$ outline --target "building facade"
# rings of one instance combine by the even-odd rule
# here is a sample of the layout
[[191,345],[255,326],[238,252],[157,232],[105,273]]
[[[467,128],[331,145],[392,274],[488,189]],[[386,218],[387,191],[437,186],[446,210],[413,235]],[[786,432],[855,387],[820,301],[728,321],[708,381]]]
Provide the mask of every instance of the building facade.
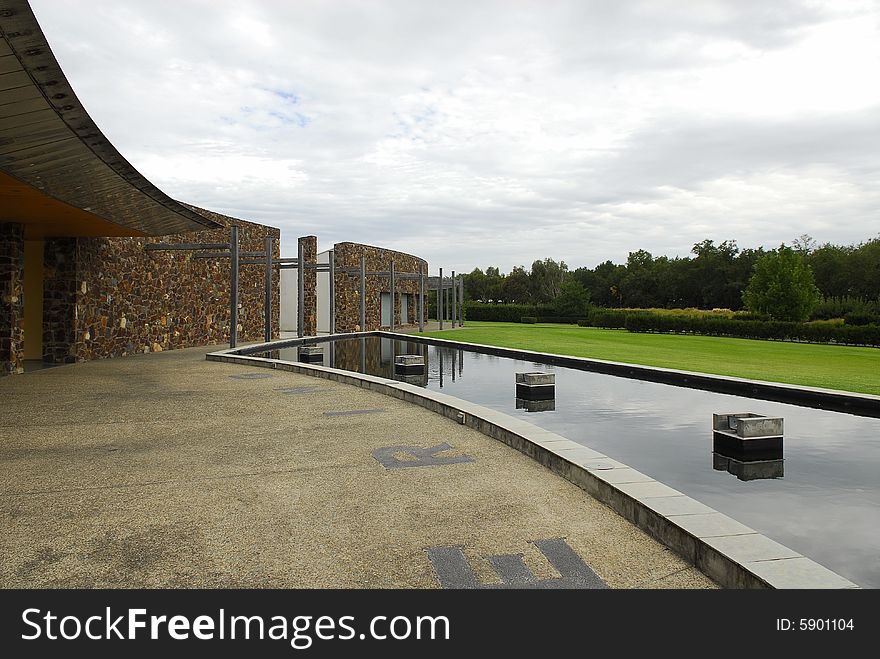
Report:
[[[419,325],[419,273],[427,277],[428,262],[414,255],[379,247],[351,242],[336,243],[332,249],[318,252],[316,236],[307,236],[299,239],[303,249],[303,260],[308,265],[329,266],[332,258],[334,269],[334,307],[335,330],[339,332],[369,331],[385,328],[394,328]],[[318,272],[308,269],[304,289],[304,336],[331,332],[330,274],[324,269]],[[298,270],[290,269],[281,272],[281,331],[294,332],[298,330]],[[365,324],[361,328],[360,262],[363,256],[365,266]],[[368,274],[373,273],[389,273],[393,263],[395,274],[393,312],[391,306],[391,279],[389,274]],[[427,307],[422,315],[427,320]]]
[[[231,225],[238,225],[243,250],[264,251],[266,236],[279,237],[279,230],[210,212],[175,201],[142,176],[110,143],[88,115],[61,70],[26,0],[6,0],[0,15],[0,375],[23,373],[28,363],[62,363],[228,341],[230,313],[230,259],[199,259],[190,251],[160,252],[145,249],[151,243],[229,243]],[[242,265],[239,281],[239,337],[244,340],[263,338],[263,270],[257,266]]]

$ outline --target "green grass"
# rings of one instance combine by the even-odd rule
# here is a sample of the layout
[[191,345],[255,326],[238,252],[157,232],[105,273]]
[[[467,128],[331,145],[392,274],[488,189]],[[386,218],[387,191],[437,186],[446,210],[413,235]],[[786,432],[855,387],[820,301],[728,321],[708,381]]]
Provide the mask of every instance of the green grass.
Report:
[[624,330],[612,330],[556,324],[520,324],[470,321],[462,328],[424,334],[433,337],[490,345],[707,373],[880,395],[880,349],[685,335],[631,333]]

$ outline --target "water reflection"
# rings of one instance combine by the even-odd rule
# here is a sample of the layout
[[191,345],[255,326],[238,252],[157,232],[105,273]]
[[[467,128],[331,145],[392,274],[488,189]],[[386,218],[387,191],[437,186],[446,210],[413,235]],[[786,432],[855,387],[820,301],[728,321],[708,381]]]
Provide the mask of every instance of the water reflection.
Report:
[[[337,368],[394,379],[394,355],[422,354],[425,361],[425,374],[417,385],[444,392],[518,417],[617,459],[728,515],[823,564],[863,586],[880,587],[880,566],[875,558],[880,543],[880,419],[876,419],[630,379],[406,341],[367,337],[324,344],[324,366],[334,359]],[[713,414],[733,410],[750,410],[765,415],[785,418],[785,453],[743,455],[715,445],[711,438]],[[535,402],[515,399],[515,373],[536,370],[555,374],[556,398],[552,408],[536,414]],[[297,362],[296,348],[274,351],[273,357]],[[712,453],[712,468],[706,458]]]
[[782,478],[784,474],[784,461],[781,456],[780,450],[780,458],[775,460],[739,459],[721,453],[713,452],[713,469],[720,471],[725,471],[743,481]]
[[527,412],[535,412],[556,411],[556,403],[555,399],[541,400],[535,400],[520,398],[516,397],[515,400],[515,409],[521,409]]

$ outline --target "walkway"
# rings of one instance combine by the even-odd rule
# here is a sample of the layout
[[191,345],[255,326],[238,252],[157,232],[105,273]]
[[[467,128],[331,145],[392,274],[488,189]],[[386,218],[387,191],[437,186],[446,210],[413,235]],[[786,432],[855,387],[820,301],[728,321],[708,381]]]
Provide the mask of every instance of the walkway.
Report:
[[502,577],[510,585],[599,585],[592,571],[611,587],[714,587],[706,577],[586,493],[505,445],[417,406],[362,389],[300,375],[205,362],[204,354],[215,348],[199,348],[84,363],[0,379],[0,555],[0,587],[383,587],[428,588],[498,583]]

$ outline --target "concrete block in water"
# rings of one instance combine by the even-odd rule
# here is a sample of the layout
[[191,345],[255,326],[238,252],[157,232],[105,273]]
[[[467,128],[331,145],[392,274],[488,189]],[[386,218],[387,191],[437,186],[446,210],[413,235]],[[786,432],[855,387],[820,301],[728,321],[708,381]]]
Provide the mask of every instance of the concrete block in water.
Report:
[[425,373],[425,363],[423,355],[399,355],[395,357],[394,372],[398,375],[419,375]]
[[313,363],[316,362],[323,362],[323,346],[314,345],[299,346],[299,357],[300,361]]
[[534,385],[555,385],[555,373],[533,372],[517,372],[515,381],[517,384]]

